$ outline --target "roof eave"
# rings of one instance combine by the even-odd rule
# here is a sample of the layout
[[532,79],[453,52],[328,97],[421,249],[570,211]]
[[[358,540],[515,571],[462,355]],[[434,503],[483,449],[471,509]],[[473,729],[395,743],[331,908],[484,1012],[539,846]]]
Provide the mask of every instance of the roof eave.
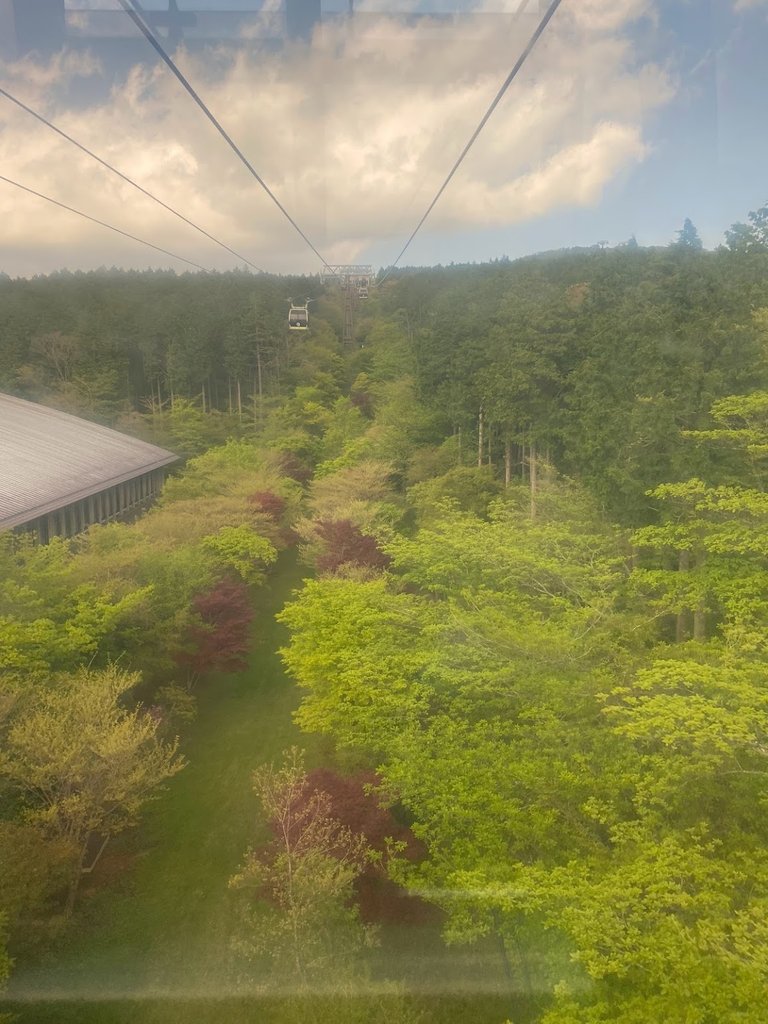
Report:
[[135,469],[92,486],[76,491],[10,517],[0,520],[0,531],[11,529],[25,524],[113,487],[179,461],[180,456],[170,455],[137,469]]

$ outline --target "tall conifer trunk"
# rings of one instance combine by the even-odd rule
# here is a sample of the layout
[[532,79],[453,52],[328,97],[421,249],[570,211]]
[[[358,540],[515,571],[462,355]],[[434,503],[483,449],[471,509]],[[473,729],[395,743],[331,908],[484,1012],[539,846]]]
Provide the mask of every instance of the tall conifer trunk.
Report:
[[[690,632],[690,614],[688,609],[682,609],[677,613],[675,638],[677,643],[681,643],[688,639]],[[690,552],[686,550],[679,552],[678,559],[678,571],[685,572],[690,569]]]
[[[700,602],[693,612],[693,636],[694,640],[702,641],[706,639],[706,612],[702,602]],[[696,559],[696,565],[698,569],[704,562],[704,555],[699,555]]]
[[693,622],[693,636],[695,640],[706,640],[706,613],[704,609],[700,607],[694,611]]

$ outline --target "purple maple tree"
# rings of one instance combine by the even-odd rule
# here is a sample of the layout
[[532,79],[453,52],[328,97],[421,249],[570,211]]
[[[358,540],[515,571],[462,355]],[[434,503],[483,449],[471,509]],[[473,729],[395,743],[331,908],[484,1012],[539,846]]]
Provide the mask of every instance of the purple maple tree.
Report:
[[377,569],[387,568],[391,560],[379,547],[375,538],[365,534],[353,523],[347,519],[341,520],[321,520],[316,523],[316,534],[323,543],[325,551],[316,559],[316,566],[319,572],[336,572],[343,565],[350,564]]
[[189,629],[184,650],[178,653],[177,662],[188,669],[190,686],[201,676],[214,671],[242,671],[247,665],[247,657],[251,644],[251,626],[254,615],[248,588],[242,581],[227,578],[220,581],[211,589],[196,596],[192,604],[199,620]]
[[[356,899],[363,921],[388,921],[415,923],[423,921],[434,914],[434,910],[421,900],[412,896],[388,878],[386,870],[388,839],[403,845],[399,855],[415,861],[424,856],[425,848],[409,828],[396,820],[389,808],[383,805],[375,790],[382,782],[376,772],[362,771],[350,776],[343,776],[328,768],[317,768],[307,774],[306,783],[294,806],[296,819],[301,820],[303,807],[310,804],[314,794],[320,792],[328,796],[328,814],[355,835],[362,835],[370,848],[381,855],[378,860],[367,864],[355,881]],[[272,822],[271,827],[277,831],[277,822]]]
[[259,512],[270,517],[275,523],[279,523],[286,510],[287,504],[286,499],[272,491],[260,491],[250,495],[248,502]]

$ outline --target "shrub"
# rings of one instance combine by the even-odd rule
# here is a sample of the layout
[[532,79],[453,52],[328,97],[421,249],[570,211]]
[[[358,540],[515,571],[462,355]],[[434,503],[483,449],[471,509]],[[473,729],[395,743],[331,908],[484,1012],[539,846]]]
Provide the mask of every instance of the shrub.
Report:
[[324,547],[324,552],[317,558],[316,565],[320,572],[336,572],[341,566],[350,564],[373,569],[386,569],[390,563],[390,558],[379,547],[374,537],[363,534],[357,526],[348,519],[334,521],[321,520],[315,526],[316,533]]
[[201,675],[214,671],[240,671],[246,667],[251,640],[251,625],[254,613],[251,604],[248,588],[243,582],[225,578],[212,589],[197,596],[194,601],[194,608],[200,621],[190,629],[185,649],[177,655],[178,663],[187,667],[190,675],[190,685]]
[[270,517],[274,522],[278,523],[284,514],[287,506],[287,502],[285,498],[271,491],[259,491],[249,496],[248,501],[259,512]]

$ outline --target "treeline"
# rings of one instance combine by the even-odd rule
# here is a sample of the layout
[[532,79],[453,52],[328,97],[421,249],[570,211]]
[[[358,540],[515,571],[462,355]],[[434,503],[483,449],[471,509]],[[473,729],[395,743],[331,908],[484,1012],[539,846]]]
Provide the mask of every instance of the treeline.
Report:
[[665,249],[620,248],[464,268],[413,273],[385,283],[380,296],[390,326],[372,325],[371,341],[385,330],[400,338],[399,368],[415,379],[419,401],[438,416],[443,432],[456,436],[465,463],[492,464],[500,477],[526,479],[535,491],[539,465],[553,462],[561,472],[581,480],[620,521],[638,526],[654,515],[645,493],[660,480],[685,479],[693,471],[704,474],[722,464],[725,454],[686,444],[682,432],[704,428],[716,399],[766,386],[768,329],[768,245],[755,227],[748,245],[708,253],[695,245],[678,243]]
[[112,271],[61,273],[25,280],[0,277],[0,389],[111,422],[124,413],[168,410],[177,398],[196,401],[202,412],[218,411],[242,420],[261,401],[296,383],[295,336],[286,330],[289,296],[319,300],[311,309],[324,311],[320,279],[256,276],[246,273],[181,274],[163,271],[130,272]]
[[[643,525],[655,515],[646,495],[659,479],[684,479],[692,469],[704,474],[725,456],[683,444],[680,431],[702,429],[715,399],[766,386],[768,253],[761,210],[745,225],[734,225],[729,249],[706,253],[689,232],[666,250],[625,247],[392,275],[356,312],[356,336],[362,348],[349,363],[318,358],[337,386],[349,387],[351,371],[368,371],[376,344],[387,341],[390,379],[412,379],[418,405],[432,417],[431,442],[453,435],[462,464],[492,464],[502,480],[523,479],[534,489],[548,464],[584,482],[613,515],[628,525]],[[331,289],[324,295],[317,280],[256,277],[246,274],[109,273],[61,274],[29,281],[0,280],[0,388],[108,422],[188,454],[231,436],[252,436],[296,385],[311,380],[319,350],[334,346],[342,324],[341,302]],[[286,330],[287,295],[315,295],[310,334]]]

